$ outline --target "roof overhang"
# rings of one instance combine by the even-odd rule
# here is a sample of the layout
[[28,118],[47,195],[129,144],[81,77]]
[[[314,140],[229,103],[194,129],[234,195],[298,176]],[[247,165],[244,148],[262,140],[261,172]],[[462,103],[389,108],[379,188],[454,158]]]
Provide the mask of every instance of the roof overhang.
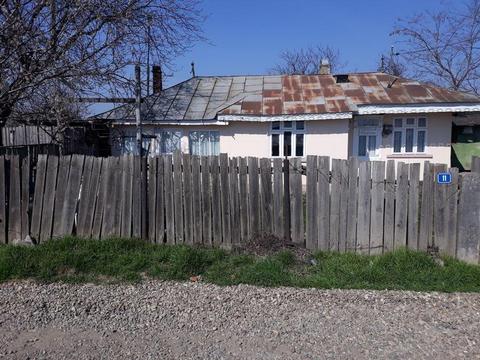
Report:
[[[140,126],[161,126],[165,125],[170,126],[174,125],[181,126],[192,126],[199,125],[203,126],[208,125],[215,125],[219,126],[228,125],[229,123],[225,121],[214,119],[210,120],[181,120],[177,121],[173,120],[151,121],[142,121]],[[136,122],[132,121],[121,122],[117,121],[112,121],[111,124],[113,126],[136,126]]]
[[225,121],[233,121],[256,122],[262,122],[285,121],[305,121],[320,120],[343,119],[351,119],[353,116],[352,112],[346,112],[342,113],[335,113],[313,114],[293,114],[271,115],[218,115],[218,120]]
[[358,115],[381,114],[400,114],[423,113],[445,113],[468,112],[480,112],[480,103],[460,103],[452,104],[447,103],[443,104],[423,104],[401,105],[358,105]]

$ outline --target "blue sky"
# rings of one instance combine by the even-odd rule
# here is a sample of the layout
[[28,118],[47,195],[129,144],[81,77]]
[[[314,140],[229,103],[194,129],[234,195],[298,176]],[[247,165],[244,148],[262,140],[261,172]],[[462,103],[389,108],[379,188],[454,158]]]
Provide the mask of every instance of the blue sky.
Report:
[[203,27],[208,43],[197,44],[190,52],[177,60],[173,77],[167,79],[168,86],[190,77],[190,62],[195,61],[197,75],[215,75],[258,74],[267,73],[269,68],[275,64],[282,49],[293,49],[321,44],[335,47],[339,49],[344,60],[348,62],[347,71],[375,71],[381,53],[388,53],[394,39],[389,35],[396,20],[400,17],[408,17],[424,10],[434,10],[440,6],[441,0],[316,0],[243,0],[239,1],[221,0],[204,0],[203,7],[208,18]]

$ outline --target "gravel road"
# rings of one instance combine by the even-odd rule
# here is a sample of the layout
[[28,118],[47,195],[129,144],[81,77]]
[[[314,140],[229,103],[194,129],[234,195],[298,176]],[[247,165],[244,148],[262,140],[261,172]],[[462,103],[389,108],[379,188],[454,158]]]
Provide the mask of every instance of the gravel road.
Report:
[[56,284],[44,285],[31,282],[8,282],[0,285],[0,357],[11,359],[113,359],[307,359],[330,358],[334,359],[411,358],[480,358],[480,294],[448,294],[381,291],[357,291],[278,288],[261,288],[250,286],[221,287],[200,283],[179,283],[155,281],[146,281],[136,285],[74,285]]

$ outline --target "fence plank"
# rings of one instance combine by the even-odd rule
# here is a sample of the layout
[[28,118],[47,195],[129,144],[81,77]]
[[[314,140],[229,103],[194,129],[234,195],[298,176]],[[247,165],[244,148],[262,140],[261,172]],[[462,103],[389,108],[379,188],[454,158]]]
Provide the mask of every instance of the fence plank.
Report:
[[26,238],[26,236],[30,234],[30,214],[29,210],[30,198],[30,156],[27,156],[21,159],[21,238],[22,240]]
[[419,246],[419,250],[426,250],[431,244],[432,239],[433,219],[433,203],[434,175],[434,166],[427,161],[424,164],[424,170],[422,188],[421,204],[420,215],[420,219]]
[[92,238],[96,239],[100,239],[102,231],[102,226],[104,219],[104,210],[107,196],[107,190],[109,174],[110,169],[109,168],[110,158],[104,158],[102,160],[99,189],[95,207],[95,212],[93,221],[92,234]]
[[283,196],[283,184],[282,177],[283,179],[282,168],[282,158],[274,158],[273,161],[273,229],[274,233],[278,238],[282,238],[284,233],[283,230],[283,206],[282,202]]
[[212,202],[211,183],[210,179],[211,177],[211,173],[209,159],[208,157],[203,156],[200,158],[201,166],[202,194],[201,204],[202,208],[202,240],[203,244],[210,245],[212,244]]
[[59,159],[59,166],[58,170],[56,190],[55,195],[55,201],[53,219],[53,228],[52,237],[56,238],[62,235],[62,215],[63,207],[65,199],[69,173],[70,168],[71,156],[61,156]]
[[370,220],[371,210],[371,163],[368,161],[362,161],[359,165],[358,205],[357,244],[357,251],[365,254],[369,254],[370,240],[370,226],[371,218]]
[[213,245],[220,245],[222,241],[221,211],[220,185],[219,162],[219,157],[217,156],[210,157],[210,161],[211,181],[212,185],[211,189],[212,193],[212,231]]
[[239,198],[240,216],[240,226],[241,242],[245,244],[248,240],[249,226],[248,219],[248,175],[247,160],[244,156],[238,159],[239,167],[239,190],[240,194]]
[[81,236],[88,238],[92,236],[93,231],[94,219],[96,215],[97,207],[97,201],[100,196],[99,192],[101,180],[100,180],[103,162],[103,158],[93,158],[92,170],[90,184],[92,185],[85,189],[88,193],[86,199],[85,206],[80,206],[79,213],[81,209],[85,214],[84,219],[84,227],[83,232]]
[[175,244],[175,223],[174,200],[173,182],[172,161],[172,155],[163,155],[164,169],[164,186],[165,208],[165,217],[166,239],[167,244]]
[[346,244],[346,251],[355,251],[356,247],[357,231],[357,215],[358,187],[358,175],[359,161],[357,157],[351,157],[348,161],[348,172],[349,176],[348,183],[348,206],[347,215]]
[[106,181],[106,191],[104,199],[104,210],[101,233],[101,238],[104,239],[114,236],[114,220],[115,214],[116,192],[116,180],[117,176],[116,170],[118,167],[118,157],[110,157],[108,160],[108,173]]
[[267,234],[273,234],[272,219],[273,219],[272,212],[272,190],[271,167],[271,160],[267,158],[260,158],[260,177],[261,189],[260,193],[262,228],[262,233]]
[[123,169],[122,174],[122,187],[123,193],[122,200],[121,231],[121,237],[132,237],[132,218],[133,196],[133,186],[134,180],[133,175],[134,159],[132,155],[122,156]]
[[150,243],[155,243],[156,235],[156,213],[157,191],[157,178],[158,180],[157,171],[157,157],[149,157],[148,160],[148,191],[147,202],[148,200],[148,238]]
[[471,172],[474,173],[480,173],[480,156],[472,156],[471,163]]
[[19,156],[15,155],[10,157],[10,162],[9,185],[9,205],[8,238],[7,243],[15,243],[21,239],[21,184],[20,161]]
[[317,199],[318,221],[317,225],[318,231],[317,248],[320,250],[328,250],[329,246],[330,218],[330,158],[325,156],[319,156],[317,170],[318,174],[317,179]]
[[347,233],[348,211],[348,191],[349,187],[348,182],[348,160],[341,160],[340,164],[341,180],[340,205],[339,230],[339,252],[345,252],[347,247]]
[[318,171],[317,173],[318,160],[317,156],[309,155],[308,154],[306,167],[307,175],[306,204],[306,243],[307,249],[313,250],[317,248],[318,224],[318,207],[317,184]]
[[161,244],[165,242],[165,206],[164,183],[164,161],[162,157],[155,157],[156,165],[157,169],[156,190],[156,194],[155,227],[155,232],[156,230],[155,239],[156,243],[160,243]]
[[395,160],[388,160],[387,165],[385,187],[385,206],[384,229],[384,253],[394,250],[394,241],[395,219],[395,190],[396,186],[395,181]]
[[258,159],[253,157],[248,157],[248,169],[249,191],[249,233],[248,238],[251,239],[259,235],[260,229],[259,196]]
[[230,184],[230,217],[232,236],[232,243],[239,244],[241,239],[240,232],[240,216],[239,199],[238,176],[238,158],[232,158],[229,160],[230,178]]
[[222,228],[222,232],[223,244],[227,246],[231,245],[231,232],[230,215],[229,192],[229,181],[228,158],[228,154],[220,154],[220,188],[221,210]]
[[302,162],[301,158],[294,158],[290,160],[290,180],[291,202],[292,205],[291,210],[291,224],[292,242],[299,244],[304,244],[305,239],[304,236],[303,205],[302,186]]
[[463,174],[460,181],[460,192],[458,208],[458,228],[457,251],[457,258],[461,260],[476,264],[479,264],[480,239],[478,235],[480,232],[480,175],[477,173]]
[[73,235],[75,215],[80,192],[81,181],[82,177],[85,156],[81,155],[72,155],[69,177],[61,216],[61,225],[60,229],[61,235]]
[[450,171],[452,178],[451,184],[447,185],[447,195],[448,211],[446,212],[447,216],[445,220],[447,223],[447,244],[446,253],[452,256],[456,256],[457,231],[458,211],[458,197],[459,191],[458,187],[459,177],[459,172],[457,168],[451,168]]
[[182,156],[180,151],[176,151],[173,156],[173,178],[174,200],[174,206],[175,228],[175,240],[176,244],[180,244],[184,243],[184,224],[182,204],[183,204],[182,195]]
[[339,249],[340,218],[340,207],[341,179],[342,174],[341,169],[341,161],[338,159],[332,159],[331,185],[330,200],[330,229],[329,246],[329,250],[338,251]]
[[[45,181],[47,162],[47,155],[39,155],[36,166],[35,184],[33,204],[32,209],[31,232],[31,237],[38,242],[40,238],[41,221],[43,212],[43,205],[45,189]],[[4,186],[5,182],[4,163],[4,158],[0,156],[0,204],[5,204],[5,190]],[[5,237],[5,209],[3,205],[0,209],[0,216],[1,220],[0,225],[0,237],[3,233],[3,240]],[[0,242],[2,242],[1,237]]]
[[185,237],[184,242],[188,244],[193,244],[193,206],[192,189],[191,162],[191,158],[189,154],[182,154],[183,162],[183,185],[182,189],[183,197],[184,224],[184,235]]
[[192,156],[191,160],[192,166],[192,200],[193,222],[193,242],[197,244],[202,243],[202,205],[201,200],[202,190],[201,175],[200,160],[199,156]]
[[141,157],[141,167],[140,190],[141,198],[140,196],[141,206],[141,215],[140,222],[141,226],[140,230],[141,234],[141,238],[144,240],[148,240],[148,230],[147,226],[148,220],[148,213],[147,190],[147,157]]
[[56,156],[49,156],[48,158],[46,175],[45,184],[45,190],[43,204],[43,211],[41,221],[40,234],[39,238],[41,242],[45,241],[51,238],[52,232],[53,213],[55,201],[55,192],[59,158]]
[[[7,243],[7,223],[6,194],[6,190],[5,157],[0,155],[0,244],[4,244]],[[41,194],[43,200],[43,190]],[[38,235],[37,237],[34,239],[38,239]]]
[[447,188],[445,184],[439,184],[437,181],[437,174],[443,172],[447,171],[447,165],[443,164],[434,164],[434,202],[433,219],[434,241],[435,246],[437,246],[441,252],[445,252],[447,248],[447,244],[448,240],[447,238],[448,228],[447,230],[448,222],[445,220],[448,209],[447,194]]
[[133,156],[133,170],[132,175],[133,179],[132,184],[132,236],[136,238],[141,238],[141,225],[142,221],[141,216],[142,212],[141,197],[141,185],[142,181],[141,166],[141,158],[138,156]]
[[372,178],[371,201],[371,218],[370,251],[369,249],[370,254],[381,254],[383,251],[384,213],[385,183],[385,162],[381,161],[374,161],[372,164]]
[[81,237],[85,237],[86,219],[88,212],[92,213],[92,208],[87,209],[87,204],[89,196],[92,186],[92,172],[94,157],[88,156],[85,158],[83,174],[81,181],[81,192],[79,200],[76,231],[76,235]]
[[408,165],[400,161],[397,165],[397,185],[395,197],[395,221],[394,244],[394,248],[396,249],[400,247],[406,247],[407,243],[407,224],[408,202]]
[[414,250],[418,250],[419,221],[419,210],[420,202],[419,204],[420,176],[420,163],[414,164],[409,164],[409,188],[408,211],[407,244],[410,249]]

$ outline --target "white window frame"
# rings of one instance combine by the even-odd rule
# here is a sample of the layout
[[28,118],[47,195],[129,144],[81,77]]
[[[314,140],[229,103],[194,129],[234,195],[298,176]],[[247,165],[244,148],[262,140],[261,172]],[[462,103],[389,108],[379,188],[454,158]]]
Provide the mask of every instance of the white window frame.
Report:
[[[209,134],[209,142],[208,151],[209,153],[205,155],[200,155],[203,156],[220,155],[220,131],[218,130],[190,130],[188,134],[188,153],[192,155],[191,135],[192,133],[197,132],[208,132]],[[217,133],[218,135],[218,154],[213,154],[212,151],[211,140],[210,142],[211,137],[211,133]]]
[[[392,144],[392,154],[427,154],[428,134],[428,118],[425,116],[406,116],[404,117],[396,117],[393,119]],[[406,152],[406,129],[413,129],[413,146],[411,152]],[[418,132],[423,130],[425,134],[424,143],[424,151],[420,152],[418,150]],[[401,143],[401,152],[395,152],[395,132],[401,132],[402,136]],[[418,127],[418,119],[425,119],[425,127]],[[395,127],[395,123],[397,119],[402,119],[402,128]],[[407,119],[414,119],[414,125],[407,125]]]
[[[299,157],[301,156],[296,156],[296,142],[297,134],[303,134],[303,154],[301,157],[306,157],[306,136],[307,122],[303,121],[304,126],[303,129],[297,129],[297,123],[302,121],[295,121],[287,120],[285,121],[276,121],[271,123],[269,135],[270,139],[270,147],[269,152],[271,158],[284,158],[284,132],[291,132],[292,137],[291,142],[292,154],[288,157]],[[275,134],[279,135],[279,155],[275,156],[272,154],[273,138],[274,133]],[[284,122],[292,122],[292,128],[284,127]],[[279,129],[273,129],[273,123],[280,123]]]
[[[379,150],[382,143],[382,138],[383,118],[378,116],[370,116],[366,117],[358,117],[355,119],[356,125],[353,151],[355,156],[359,157],[361,159],[376,159],[380,158],[380,154]],[[367,136],[367,152],[365,156],[359,156],[359,150],[360,136]],[[369,153],[368,148],[368,136],[372,136],[373,134],[376,138],[376,147],[373,153]],[[377,125],[360,125],[360,122],[366,120],[374,120],[378,122]]]

